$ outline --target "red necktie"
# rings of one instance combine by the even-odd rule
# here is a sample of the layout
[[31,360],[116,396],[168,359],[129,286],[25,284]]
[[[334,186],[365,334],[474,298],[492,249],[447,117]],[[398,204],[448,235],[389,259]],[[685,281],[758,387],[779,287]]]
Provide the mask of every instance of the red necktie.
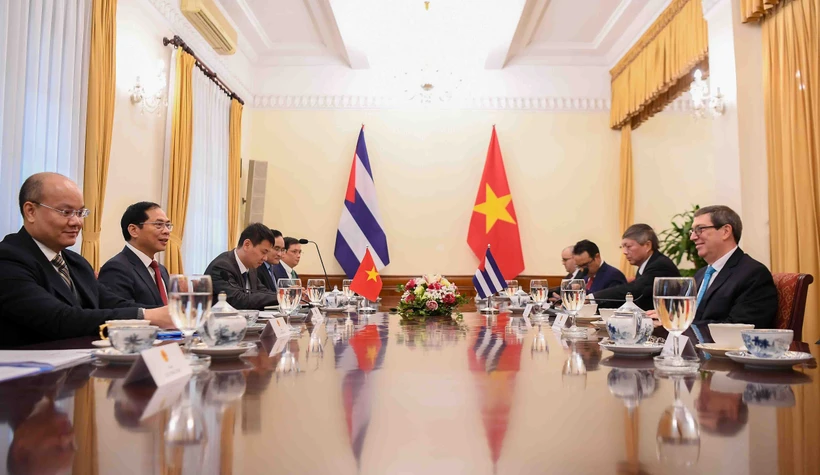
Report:
[[162,277],[160,271],[158,263],[154,260],[148,265],[154,270],[156,284],[158,288],[163,304],[167,306],[168,302],[167,295],[162,281]]
[[594,280],[594,275],[590,275],[592,276],[589,276],[586,287],[587,292],[588,291],[590,290]]

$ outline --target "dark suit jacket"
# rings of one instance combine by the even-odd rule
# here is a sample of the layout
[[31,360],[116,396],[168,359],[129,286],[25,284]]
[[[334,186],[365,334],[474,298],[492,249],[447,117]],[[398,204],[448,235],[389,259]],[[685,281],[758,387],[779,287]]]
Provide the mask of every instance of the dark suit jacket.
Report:
[[257,275],[262,284],[271,291],[276,292],[276,288],[270,273],[267,268],[267,264],[263,263],[262,265],[257,268]]
[[257,269],[248,269],[250,289],[245,289],[244,282],[233,249],[218,255],[208,266],[205,273],[211,276],[215,300],[220,292],[226,292],[228,304],[238,309],[257,309],[262,310],[265,306],[276,305],[277,301],[276,294],[266,288],[258,278]]
[[[566,274],[563,279],[571,279],[573,278],[586,280],[586,275],[583,270],[579,270],[576,276],[573,275],[576,274],[576,271]],[[553,287],[548,289],[548,294],[551,298],[554,293],[560,295],[561,291],[560,284],[559,286]]]
[[[146,267],[137,255],[126,246],[123,250],[105,263],[99,272],[98,281],[114,293],[127,300],[132,300],[145,307],[161,307],[165,305],[162,300],[156,282]],[[166,268],[160,264],[160,274],[167,292],[169,276]]]
[[[627,283],[625,276],[620,270],[604,262],[603,262],[595,276],[591,288],[586,292],[591,293],[596,293],[601,291],[601,290]],[[587,276],[587,281],[589,280],[589,276]]]
[[63,250],[62,255],[69,269],[69,273],[80,296],[80,301],[65,283],[24,228],[17,233],[7,235],[0,245],[0,348],[21,346],[56,340],[97,334],[99,325],[114,319],[138,319],[137,303],[119,297],[97,282],[92,268],[82,256],[69,250]]
[[[728,260],[726,264],[714,278],[697,308],[694,323],[706,323],[713,322],[754,324],[756,328],[774,328],[778,304],[778,297],[771,273],[764,265],[750,257],[738,248]],[[702,268],[696,273],[695,278],[699,288],[704,276],[706,268]]]
[[658,251],[654,251],[649,258],[643,273],[638,273],[632,282],[612,287],[594,293],[595,299],[612,299],[613,301],[595,301],[603,308],[619,308],[625,301],[627,293],[631,293],[635,299],[634,303],[644,310],[654,309],[653,298],[653,285],[656,277],[680,277],[680,273],[673,261]]

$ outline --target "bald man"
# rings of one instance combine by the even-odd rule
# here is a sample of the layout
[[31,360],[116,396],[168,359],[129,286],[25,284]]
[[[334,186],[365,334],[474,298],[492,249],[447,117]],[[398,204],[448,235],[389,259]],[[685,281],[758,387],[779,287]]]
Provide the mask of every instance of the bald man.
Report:
[[0,348],[8,348],[97,334],[99,325],[114,319],[146,319],[163,328],[173,327],[167,307],[150,309],[142,308],[134,302],[120,298],[97,282],[92,267],[82,256],[67,249],[74,244],[89,212],[84,206],[82,193],[75,183],[66,177],[55,173],[41,173],[30,176],[22,185],[19,195],[19,207],[25,224],[17,233],[7,235],[0,244]]

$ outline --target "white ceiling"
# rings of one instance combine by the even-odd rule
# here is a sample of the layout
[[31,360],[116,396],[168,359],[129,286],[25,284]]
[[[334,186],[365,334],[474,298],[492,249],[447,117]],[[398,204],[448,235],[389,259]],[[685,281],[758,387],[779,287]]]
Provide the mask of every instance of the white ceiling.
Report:
[[450,65],[499,69],[513,65],[575,66],[579,65],[612,66],[668,4],[670,0],[431,0],[429,10],[425,10],[423,0],[220,0],[221,5],[240,32],[240,49],[256,66],[295,66],[340,65],[355,69],[370,69],[422,60],[446,61]]

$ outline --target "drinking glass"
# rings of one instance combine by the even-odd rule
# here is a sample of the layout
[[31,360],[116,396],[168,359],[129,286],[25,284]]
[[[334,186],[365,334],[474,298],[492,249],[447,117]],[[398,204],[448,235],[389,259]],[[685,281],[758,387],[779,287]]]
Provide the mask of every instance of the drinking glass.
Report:
[[349,305],[345,308],[349,310],[355,303],[354,301],[355,293],[349,288],[353,281],[352,279],[344,279],[342,282],[342,290],[343,294],[347,300]]
[[679,347],[678,338],[691,324],[696,314],[696,304],[697,288],[694,278],[688,277],[676,277],[672,278],[655,278],[653,290],[654,307],[663,326],[669,333],[669,338],[673,338],[673,355],[655,357],[655,365],[663,370],[670,372],[680,372],[684,373],[697,371],[700,362],[695,358],[686,359],[682,357],[682,348]]
[[571,352],[564,364],[562,368],[562,384],[565,388],[576,391],[586,389],[587,371],[582,355],[578,353],[575,341],[569,340]]
[[299,335],[302,329],[294,327],[290,324],[291,318],[300,306],[302,294],[301,279],[283,279],[277,280],[278,288],[278,299],[280,311],[287,316],[287,322],[290,327],[291,334]]
[[307,284],[307,292],[308,298],[312,306],[319,306],[323,305],[326,288],[326,284],[324,279],[308,279]]
[[200,324],[204,315],[211,310],[213,294],[212,281],[210,275],[186,275],[176,274],[170,276],[168,288],[168,301],[169,313],[174,324],[183,334],[185,339],[184,350],[188,353],[193,334]]
[[181,469],[184,461],[187,469],[191,466],[195,467],[194,473],[201,471],[205,458],[205,450],[207,446],[207,426],[203,409],[197,388],[197,378],[193,378],[188,381],[187,386],[180,400],[176,402],[170,412],[164,431],[165,447],[165,457],[169,467]]
[[684,405],[680,398],[680,385],[682,377],[678,375],[673,377],[674,381],[674,403],[663,412],[659,421],[656,434],[656,446],[658,460],[666,467],[682,468],[694,466],[699,461],[700,445],[701,439],[697,420]]
[[544,314],[544,305],[548,299],[548,284],[547,280],[537,279],[530,280],[530,294],[533,301],[537,306],[536,314],[535,315],[539,317]]
[[518,280],[506,280],[507,289],[504,289],[506,296],[512,298],[518,291],[520,287]]
[[564,279],[561,283],[561,292],[562,302],[565,309],[569,314],[571,318],[571,327],[562,329],[562,334],[568,338],[585,338],[589,335],[586,328],[577,327],[577,315],[579,311],[583,306],[586,298],[585,281],[582,279]]

